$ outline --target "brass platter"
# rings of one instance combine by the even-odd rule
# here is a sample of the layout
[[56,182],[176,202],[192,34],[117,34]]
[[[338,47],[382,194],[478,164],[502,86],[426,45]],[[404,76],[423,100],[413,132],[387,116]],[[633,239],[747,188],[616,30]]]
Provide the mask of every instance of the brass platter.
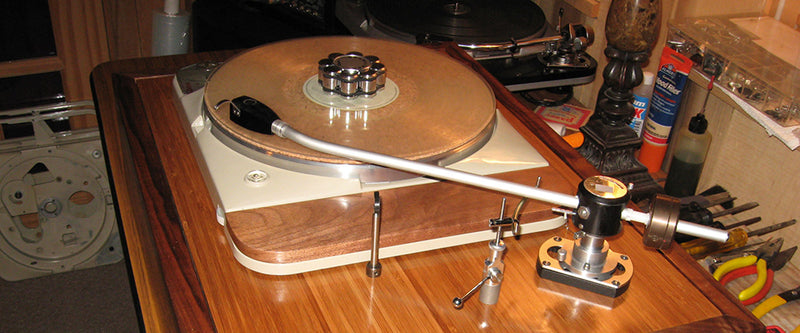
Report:
[[[203,97],[204,109],[212,123],[214,134],[232,148],[248,156],[279,167],[305,170],[304,166],[296,168],[291,164],[310,165],[359,165],[359,162],[314,151],[273,135],[263,134],[244,129],[229,119],[229,103],[215,107],[220,101],[245,95],[257,99],[274,110],[280,118],[299,131],[319,139],[347,146],[413,160],[441,164],[448,164],[479,149],[489,138],[495,123],[495,98],[487,83],[472,70],[442,54],[412,44],[367,38],[335,36],[282,41],[247,50],[220,66],[208,80]],[[332,106],[313,100],[308,95],[308,84],[312,84],[318,72],[318,61],[332,53],[346,53],[351,51],[377,56],[387,69],[387,78],[392,85],[390,103],[377,107],[358,107],[358,101],[341,97],[343,103]],[[368,106],[371,99],[386,99],[379,90],[377,97],[365,97]]]

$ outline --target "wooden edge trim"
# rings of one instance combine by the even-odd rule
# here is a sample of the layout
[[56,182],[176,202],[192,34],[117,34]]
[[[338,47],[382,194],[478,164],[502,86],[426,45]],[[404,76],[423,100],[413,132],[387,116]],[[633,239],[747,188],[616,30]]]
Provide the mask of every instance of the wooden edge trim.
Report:
[[[108,176],[116,211],[119,230],[128,268],[135,305],[141,329],[157,331],[177,331],[177,321],[169,300],[169,290],[164,282],[160,264],[160,260],[147,216],[145,201],[140,185],[139,175],[135,172],[136,168],[126,133],[121,121],[117,120],[122,114],[119,110],[112,78],[113,66],[98,66],[92,73],[93,92],[100,132],[107,159]],[[108,154],[110,150],[118,153]]]
[[[148,153],[157,149],[157,143],[152,134],[151,122],[159,120],[148,119],[147,105],[140,92],[142,82],[152,82],[152,76],[148,76],[146,80],[139,80],[136,74],[119,74],[114,77],[118,90],[117,94],[122,101],[121,105],[131,107],[127,110],[122,110],[131,141],[137,172],[142,176],[140,185],[145,197],[152,235],[157,246],[164,282],[168,289],[173,311],[185,312],[176,315],[178,325],[182,331],[211,331],[214,327],[205,297],[198,277],[194,269],[193,263],[168,182],[163,173],[162,161],[158,155]],[[163,78],[166,76],[157,76],[154,78]]]

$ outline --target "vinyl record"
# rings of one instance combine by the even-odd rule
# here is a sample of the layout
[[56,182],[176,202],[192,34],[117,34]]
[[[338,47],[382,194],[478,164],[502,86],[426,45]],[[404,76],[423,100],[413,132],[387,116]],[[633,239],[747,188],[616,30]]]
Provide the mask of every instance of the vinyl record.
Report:
[[405,1],[383,0],[367,0],[367,14],[372,20],[371,24],[383,29],[393,29],[399,32],[412,35],[429,34],[449,38],[459,43],[481,43],[504,42],[532,37],[539,37],[544,34],[546,21],[543,11],[535,4],[528,0],[506,0],[502,1],[480,0],[411,0]]

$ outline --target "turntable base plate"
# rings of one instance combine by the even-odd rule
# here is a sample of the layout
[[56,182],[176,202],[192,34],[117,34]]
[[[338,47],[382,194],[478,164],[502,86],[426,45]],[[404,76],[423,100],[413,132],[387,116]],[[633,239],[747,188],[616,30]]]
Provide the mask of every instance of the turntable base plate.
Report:
[[[277,206],[267,207],[229,213],[225,231],[237,260],[249,269],[271,275],[286,275],[369,261],[372,236],[373,193],[369,192]],[[488,227],[489,219],[497,218],[504,194],[449,182],[426,184],[381,191],[382,211],[379,254],[382,258],[495,239],[494,231]],[[523,234],[539,232],[556,228],[564,224],[563,217],[553,214],[550,204],[529,200],[521,211],[520,220]],[[539,176],[548,180],[561,178],[555,167],[546,167],[509,172],[491,176],[532,186]],[[575,191],[570,184],[562,182],[548,182],[547,190],[563,192]],[[518,202],[518,198],[508,198],[506,212],[512,211]]]

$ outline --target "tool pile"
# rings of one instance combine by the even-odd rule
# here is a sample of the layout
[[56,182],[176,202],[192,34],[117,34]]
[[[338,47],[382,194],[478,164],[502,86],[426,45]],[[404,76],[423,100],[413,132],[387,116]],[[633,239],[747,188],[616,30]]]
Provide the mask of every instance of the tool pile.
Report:
[[[771,233],[796,224],[794,219],[753,230],[746,230],[747,226],[761,221],[760,217],[738,220],[732,216],[757,207],[758,203],[752,202],[736,206],[732,196],[720,186],[715,186],[699,195],[681,198],[681,206],[680,219],[730,231],[730,237],[727,242],[721,243],[688,237],[676,237],[682,248],[709,269],[715,279],[730,289],[734,289],[735,279],[748,286],[738,292],[738,299],[746,306],[750,306],[753,313],[757,318],[761,318],[774,309],[785,304],[800,299],[800,286],[794,289],[774,291],[770,297],[765,297],[770,293],[778,271],[785,267],[797,250],[797,245],[783,250],[785,240],[781,237],[776,237]],[[768,327],[769,332],[785,332],[781,327],[773,325]],[[800,323],[791,323],[796,327],[790,332],[800,333]]]

